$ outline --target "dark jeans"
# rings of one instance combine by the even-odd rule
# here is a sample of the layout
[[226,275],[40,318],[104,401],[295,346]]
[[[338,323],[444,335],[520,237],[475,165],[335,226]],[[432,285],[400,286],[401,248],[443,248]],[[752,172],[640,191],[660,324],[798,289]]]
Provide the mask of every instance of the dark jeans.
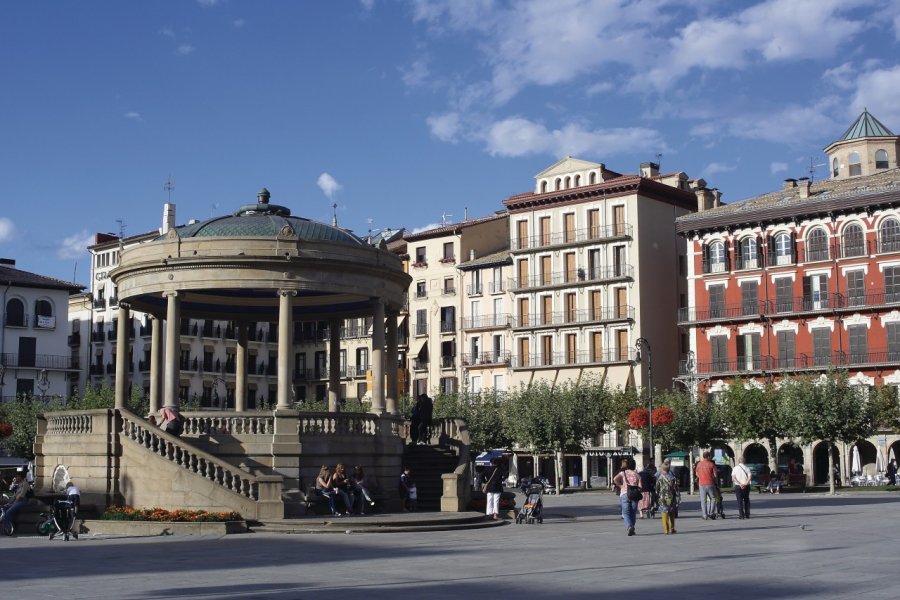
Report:
[[734,487],[738,507],[739,517],[750,517],[750,503],[749,498],[750,494],[750,490],[749,486],[745,488],[738,486]]
[[4,521],[10,522],[15,524],[15,517],[18,512],[27,504],[27,500],[21,500],[14,502],[8,506],[4,515]]

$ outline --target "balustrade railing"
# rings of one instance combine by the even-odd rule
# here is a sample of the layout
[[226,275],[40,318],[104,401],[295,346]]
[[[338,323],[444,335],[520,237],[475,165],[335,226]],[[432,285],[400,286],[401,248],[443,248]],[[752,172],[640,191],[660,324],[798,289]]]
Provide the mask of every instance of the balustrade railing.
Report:
[[306,436],[351,435],[376,435],[378,416],[359,413],[302,413],[299,415],[298,432],[301,437]]
[[268,414],[256,414],[241,412],[191,412],[182,414],[185,420],[184,436],[225,433],[236,435],[269,435],[274,433],[274,417]]

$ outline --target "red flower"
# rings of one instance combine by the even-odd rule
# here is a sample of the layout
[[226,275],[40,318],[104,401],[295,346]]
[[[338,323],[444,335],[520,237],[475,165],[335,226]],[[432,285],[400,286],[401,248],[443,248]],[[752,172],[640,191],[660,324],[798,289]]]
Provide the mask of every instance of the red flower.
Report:
[[648,426],[649,422],[648,411],[643,408],[636,408],[630,412],[627,418],[629,425],[632,429],[641,429]]
[[667,407],[660,407],[653,410],[652,415],[652,420],[654,425],[666,425],[672,423],[674,416],[673,411]]
[[0,438],[5,438],[11,436],[13,432],[13,427],[11,423],[7,422],[0,422]]

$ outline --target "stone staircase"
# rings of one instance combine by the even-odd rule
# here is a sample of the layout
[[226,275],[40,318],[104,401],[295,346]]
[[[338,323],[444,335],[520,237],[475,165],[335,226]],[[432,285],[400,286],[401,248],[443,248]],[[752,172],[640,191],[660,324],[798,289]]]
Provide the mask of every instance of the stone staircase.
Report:
[[453,472],[458,463],[458,457],[454,449],[434,446],[406,445],[403,456],[403,465],[411,468],[411,478],[416,484],[418,495],[417,505],[419,511],[441,511],[441,497],[443,493],[443,487],[442,474]]

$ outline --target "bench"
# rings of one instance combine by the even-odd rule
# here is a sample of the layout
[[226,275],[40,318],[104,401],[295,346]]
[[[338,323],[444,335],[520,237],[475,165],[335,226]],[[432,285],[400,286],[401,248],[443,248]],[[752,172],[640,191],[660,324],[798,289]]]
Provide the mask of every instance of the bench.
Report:
[[[314,485],[307,487],[304,497],[303,503],[307,514],[311,514],[322,515],[330,515],[331,513],[327,499],[318,493]],[[377,489],[367,489],[370,495],[375,503],[374,506],[364,503],[363,510],[363,514],[378,512],[382,512],[383,506],[383,501],[381,495]],[[343,503],[339,495],[335,500],[337,507],[342,507]]]
[[[782,485],[782,489],[790,487],[795,488],[799,488],[799,492],[805,492],[806,484],[806,475],[801,473],[796,474],[783,474]],[[770,475],[760,473],[756,478],[757,482],[753,484],[759,494],[767,490],[770,480]]]

